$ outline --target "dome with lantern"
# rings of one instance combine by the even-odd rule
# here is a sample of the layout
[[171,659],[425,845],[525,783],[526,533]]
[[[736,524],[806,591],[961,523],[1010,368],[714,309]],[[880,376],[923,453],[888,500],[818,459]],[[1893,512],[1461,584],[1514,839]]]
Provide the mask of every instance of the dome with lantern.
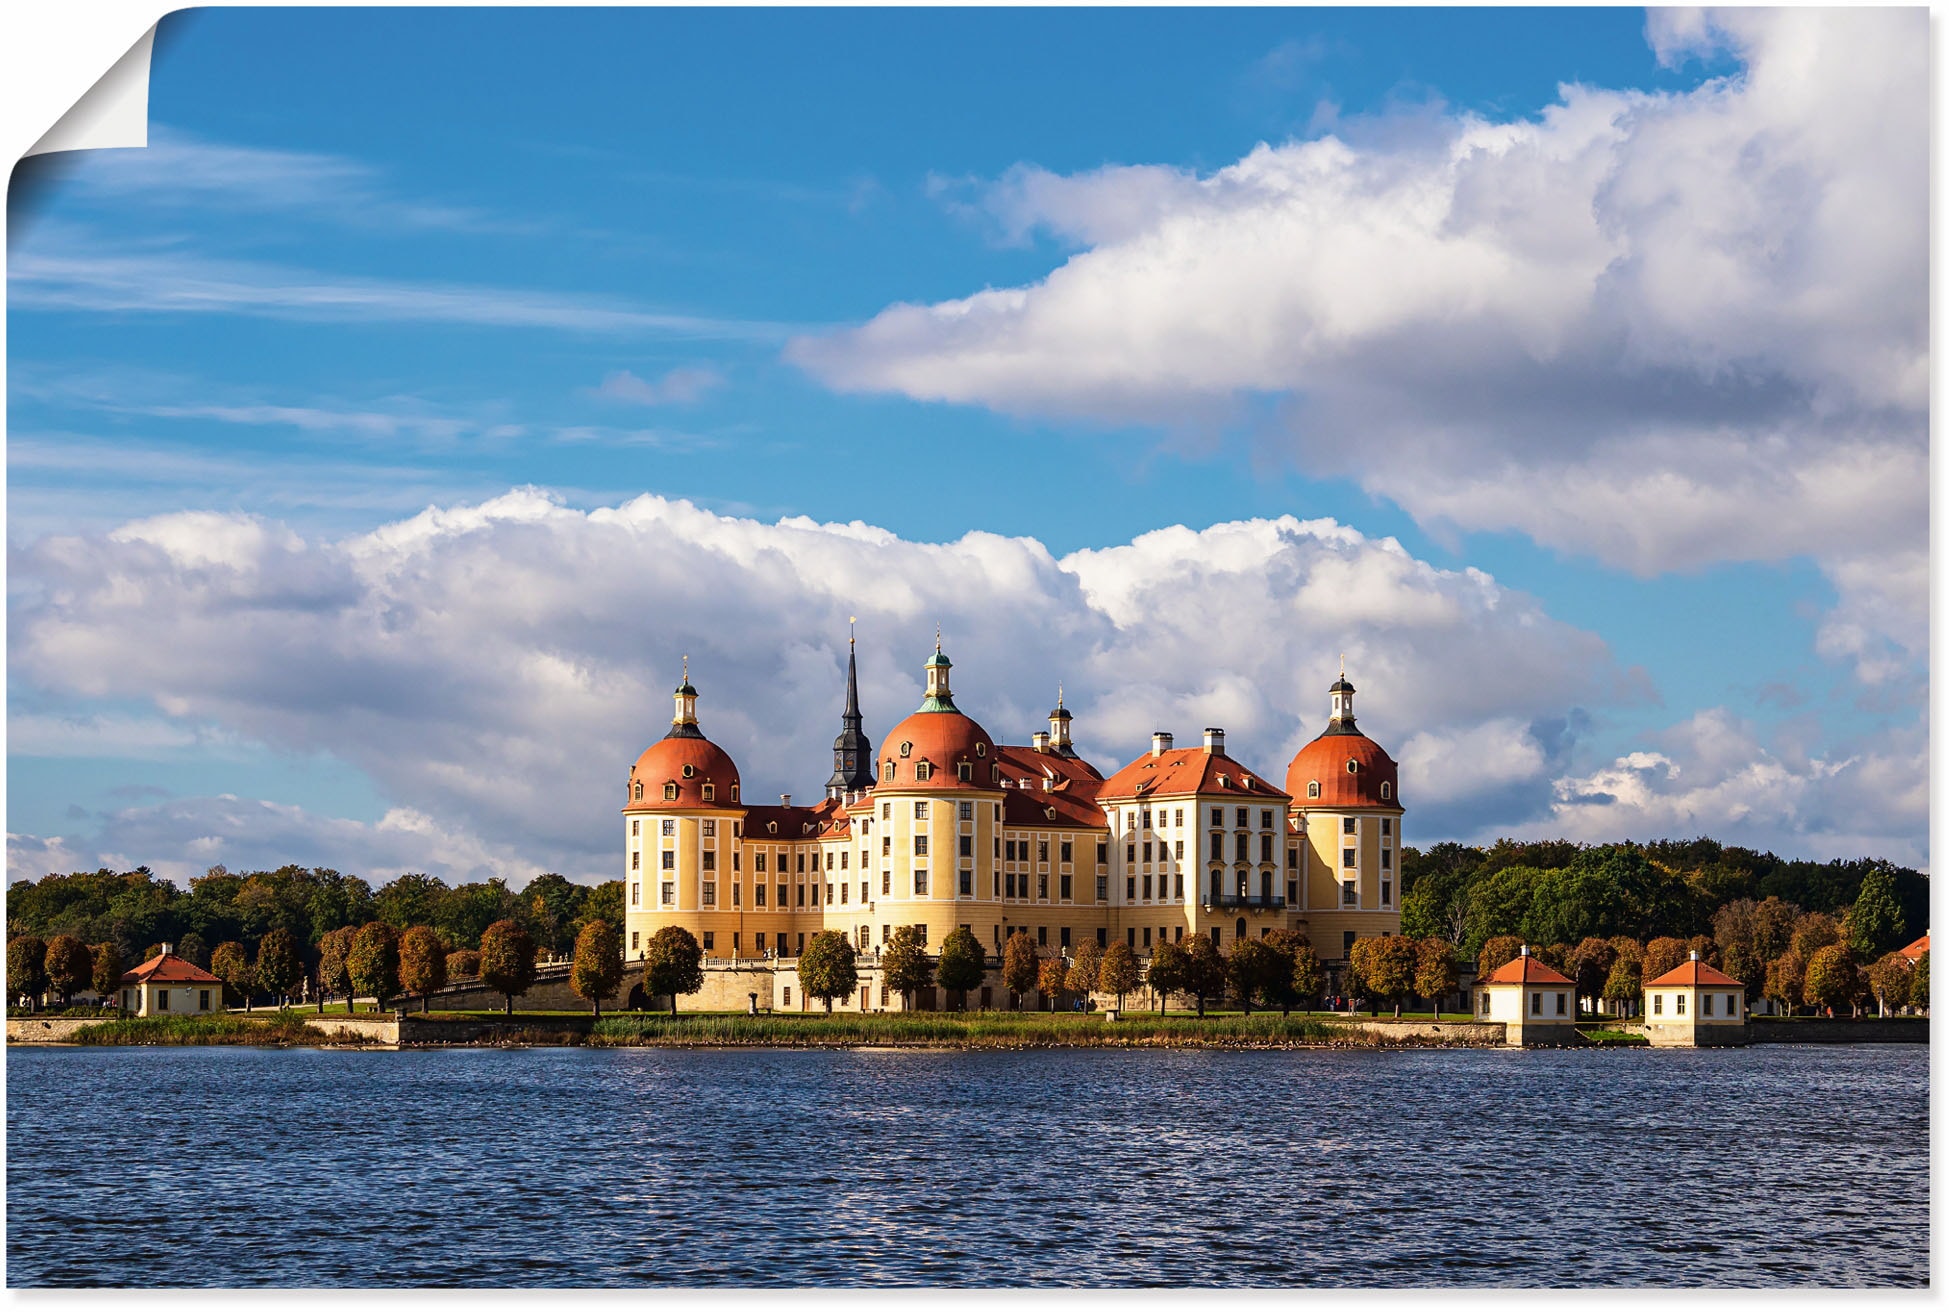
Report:
[[737,767],[728,753],[704,736],[696,718],[697,691],[689,682],[686,657],[683,681],[674,693],[676,710],[669,732],[640,754],[626,784],[626,811],[731,808],[739,807],[741,786]]
[[1371,808],[1401,811],[1397,764],[1386,751],[1357,728],[1352,705],[1355,689],[1346,679],[1344,670],[1329,690],[1332,710],[1326,729],[1297,753],[1288,766],[1284,788],[1298,807],[1331,810]]

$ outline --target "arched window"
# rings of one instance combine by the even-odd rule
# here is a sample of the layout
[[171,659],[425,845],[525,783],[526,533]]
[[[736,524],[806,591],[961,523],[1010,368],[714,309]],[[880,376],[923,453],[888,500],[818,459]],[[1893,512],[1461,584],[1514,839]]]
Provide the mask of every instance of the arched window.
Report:
[[1241,917],[1236,921],[1235,932],[1235,938],[1242,941],[1247,935],[1247,930],[1245,918]]
[[972,763],[966,761],[962,761],[957,765],[958,778],[962,781],[972,781]]
[[715,789],[713,784],[709,783],[704,783],[701,790],[703,801],[712,801],[715,797]]
[[731,786],[731,801],[735,802],[739,801],[739,793],[740,787],[739,783],[735,782]]
[[916,781],[927,781],[931,774],[931,766],[927,761],[918,762],[915,769],[915,777]]
[[1321,795],[1321,787],[1318,780],[1309,781],[1307,795],[1309,799],[1318,799]]
[[893,782],[897,777],[897,763],[890,758],[885,763],[883,775],[885,782]]
[[664,800],[669,801],[675,801],[678,797],[678,785],[674,782],[667,782],[664,788]]
[[1387,800],[1391,798],[1391,782],[1383,781],[1380,785],[1380,796],[1383,800]]
[[634,784],[634,800],[642,800],[644,793],[644,789],[643,785],[640,781]]

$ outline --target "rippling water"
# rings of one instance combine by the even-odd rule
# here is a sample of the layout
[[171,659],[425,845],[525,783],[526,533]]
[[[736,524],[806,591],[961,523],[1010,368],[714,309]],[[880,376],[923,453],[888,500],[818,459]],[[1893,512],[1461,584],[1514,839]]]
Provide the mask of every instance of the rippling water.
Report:
[[379,1052],[195,1048],[7,1050],[7,1238],[10,1285],[1441,1285],[1710,1284],[1925,1285],[1929,1275],[1927,1049],[1893,1046],[1642,1052],[910,1052],[582,1050]]

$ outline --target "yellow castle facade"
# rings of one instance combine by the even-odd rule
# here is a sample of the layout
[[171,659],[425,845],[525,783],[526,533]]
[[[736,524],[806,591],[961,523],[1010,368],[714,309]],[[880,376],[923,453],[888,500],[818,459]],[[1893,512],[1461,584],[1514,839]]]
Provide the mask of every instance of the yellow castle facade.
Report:
[[950,662],[938,645],[926,665],[926,698],[874,747],[859,711],[856,660],[849,654],[845,709],[824,796],[814,805],[748,803],[733,758],[703,734],[687,667],[669,732],[641,754],[628,775],[624,810],[625,954],[633,962],[656,931],[677,924],[695,935],[711,963],[766,962],[788,967],[815,933],[839,930],[862,952],[875,953],[900,926],[914,926],[934,949],[957,927],[967,927],[994,957],[1009,934],[1026,930],[1047,956],[1121,939],[1144,957],[1159,943],[1205,934],[1220,948],[1282,928],[1303,933],[1328,965],[1344,960],[1355,938],[1398,932],[1402,808],[1396,762],[1356,727],[1345,675],[1331,687],[1328,727],[1289,762],[1282,784],[1227,754],[1223,729],[1207,728],[1199,745],[1178,748],[1171,733],[1155,733],[1150,750],[1106,777],[1073,746],[1073,718],[1060,701],[1028,745],[1000,744],[953,700]]

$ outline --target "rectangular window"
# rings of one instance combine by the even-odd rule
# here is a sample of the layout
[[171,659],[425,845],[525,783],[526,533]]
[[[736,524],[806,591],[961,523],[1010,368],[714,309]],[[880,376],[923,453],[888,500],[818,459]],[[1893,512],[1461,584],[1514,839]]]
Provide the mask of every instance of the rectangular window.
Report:
[[1049,859],[1049,845],[1046,840],[1038,841],[1037,848],[1037,859],[1039,863],[1047,863]]
[[759,883],[754,886],[755,898],[755,905],[759,907],[767,906],[767,884]]
[[1249,822],[1249,809],[1241,806],[1235,809],[1235,828],[1244,828],[1248,826]]
[[1174,876],[1174,897],[1178,900],[1182,900],[1184,896],[1184,876],[1181,871]]
[[1701,994],[1701,1016],[1711,1016],[1713,1012],[1712,995],[1708,994]]
[[1556,1008],[1556,1015],[1561,1016],[1566,1014],[1566,1001],[1567,995],[1562,993],[1555,994]]
[[1095,932],[1096,934],[1096,943],[1099,948],[1107,948],[1107,928],[1103,927],[1098,927]]
[[850,848],[840,852],[839,868],[843,871],[849,869]]
[[660,853],[660,868],[664,870],[674,870],[674,864],[675,852],[671,850],[665,850]]
[[891,835],[883,835],[882,846],[882,856],[890,856],[891,852]]
[[701,822],[701,832],[703,837],[716,837],[716,821],[707,819]]
[[1153,845],[1151,841],[1147,841],[1142,844],[1143,853],[1142,860],[1147,864],[1153,861]]
[[737,871],[741,870],[741,851],[734,848],[732,852],[732,870]]
[[1533,992],[1530,996],[1531,1005],[1530,1010],[1532,1015],[1542,1015],[1542,995],[1538,992]]
[[1131,876],[1127,878],[1126,900],[1133,901],[1136,899],[1136,880],[1134,876]]
[[704,931],[702,936],[703,940],[702,947],[707,951],[714,950],[714,932],[710,931]]
[[640,851],[631,851],[630,869],[635,870],[640,869],[640,859],[641,855]]
[[1235,835],[1235,859],[1242,862],[1249,860],[1249,836],[1243,832]]
[[1216,806],[1212,808],[1211,819],[1211,824],[1215,827],[1222,827],[1224,823],[1224,811],[1222,807]]
[[1045,901],[1048,899],[1048,877],[1045,873],[1037,876],[1038,898]]
[[973,870],[964,867],[959,873],[959,895],[964,897],[972,896],[973,880]]
[[1183,840],[1175,840],[1173,855],[1175,859],[1181,862],[1184,856],[1184,844]]
[[913,838],[913,854],[917,856],[923,856],[928,854],[928,836],[924,834],[916,834]]
[[781,909],[788,907],[790,902],[788,886],[780,884],[777,888],[777,904]]
[[1270,862],[1274,859],[1273,850],[1273,834],[1263,832],[1260,836],[1260,853],[1259,858],[1261,862]]
[[915,896],[925,896],[927,892],[927,872],[923,870],[914,870],[913,875],[913,887]]
[[1738,995],[1727,995],[1725,1001],[1725,1013],[1730,1019],[1738,1016],[1740,1011]]
[[1011,899],[1016,896],[1016,876],[1013,871],[1005,872],[1006,888],[1006,896]]
[[861,892],[861,903],[868,903],[870,894],[870,885],[868,881],[862,880],[860,884]]
[[1674,997],[1675,1004],[1674,1008],[1675,1014],[1680,1015],[1686,1014],[1686,995],[1682,993],[1676,993]]
[[1152,876],[1146,875],[1142,877],[1143,898],[1148,901],[1152,896]]
[[797,873],[805,873],[806,869],[806,853],[801,851],[796,854],[796,869]]
[[1038,926],[1036,933],[1038,946],[1047,946],[1047,926]]
[[785,1006],[790,1006],[792,999],[792,987],[788,985],[782,987],[782,1001]]
[[631,837],[640,836],[640,819],[632,819],[631,824]]
[[1299,900],[1298,889],[1298,881],[1290,879],[1287,883],[1287,901],[1289,906],[1297,906]]
[[1350,879],[1342,884],[1342,907],[1355,907],[1357,903],[1356,883]]
[[1097,852],[1096,861],[1099,866],[1107,865],[1108,861],[1108,842],[1099,842],[1097,845]]
[[1273,824],[1273,812],[1269,809],[1260,811],[1260,827],[1264,829],[1270,829]]
[[973,814],[973,803],[964,801],[958,804],[958,818],[963,821],[972,821],[974,817]]
[[199,990],[199,999],[198,1010],[209,1011],[211,1007],[210,999],[211,995],[210,990]]
[[1356,831],[1356,822],[1354,817],[1344,817],[1342,823],[1342,834],[1354,834]]
[[966,834],[959,836],[959,855],[964,858],[972,858],[974,840],[972,835]]
[[1663,994],[1654,994],[1652,997],[1652,1014],[1657,1015],[1663,1015]]
[[1387,906],[1391,905],[1392,899],[1392,885],[1390,880],[1383,880],[1381,883],[1381,902],[1383,906]]
[[156,997],[157,1010],[169,1010],[169,993],[167,989],[157,990]]
[[1382,836],[1389,836],[1392,832],[1391,828],[1392,822],[1391,818],[1382,818],[1380,824],[1380,832]]
[[801,906],[805,906],[807,902],[807,886],[802,883],[797,886],[797,905]]
[[1096,901],[1101,902],[1107,901],[1107,876],[1098,876],[1095,881],[1096,893]]
[[767,873],[767,853],[761,850],[755,853],[755,860],[754,871],[757,873]]
[[765,931],[760,931],[755,934],[755,949],[761,956],[765,954],[767,950],[767,935]]
[[632,931],[630,945],[632,952],[639,950],[639,931]]
[[715,871],[715,863],[716,853],[715,849],[703,849],[700,854],[703,871]]
[[1060,898],[1066,902],[1072,900],[1072,876],[1065,874],[1060,877]]
[[928,816],[928,804],[925,800],[913,802],[913,814],[915,819],[926,819]]
[[1288,869],[1298,869],[1298,847],[1288,847],[1286,863]]
[[674,836],[676,831],[675,826],[675,819],[666,819],[661,820],[660,833],[664,836]]
[[[824,854],[824,869],[831,872],[834,868],[834,863],[835,853],[828,849]],[[815,853],[814,857],[815,863],[815,869],[818,859],[818,854]]]
[[[839,901],[842,905],[847,903],[849,899],[849,884],[843,882],[838,885]],[[830,892],[828,899],[830,902]]]
[[1060,846],[1060,861],[1064,864],[1072,864],[1072,843],[1069,841],[1063,841]]
[[1152,826],[1152,818],[1151,813],[1148,809],[1140,811],[1140,827],[1148,831]]
[[1380,853],[1380,862],[1382,870],[1387,870],[1392,868],[1392,849],[1383,847]]
[[674,906],[674,881],[663,881],[660,890],[660,901],[663,906]]
[[1148,927],[1144,927],[1142,931],[1142,946],[1147,949],[1152,946],[1151,936],[1153,931]]
[[630,905],[635,906],[640,905],[640,896],[641,884],[633,882],[630,887]]
[[706,906],[715,906],[715,881],[703,881],[701,885],[701,905]]
[[1356,849],[1350,848],[1345,848],[1342,854],[1342,864],[1343,868],[1354,868],[1356,865]]
[[[796,935],[796,953],[802,956],[805,946],[805,934],[801,932]],[[789,991],[788,989],[787,1000],[789,1003]]]

